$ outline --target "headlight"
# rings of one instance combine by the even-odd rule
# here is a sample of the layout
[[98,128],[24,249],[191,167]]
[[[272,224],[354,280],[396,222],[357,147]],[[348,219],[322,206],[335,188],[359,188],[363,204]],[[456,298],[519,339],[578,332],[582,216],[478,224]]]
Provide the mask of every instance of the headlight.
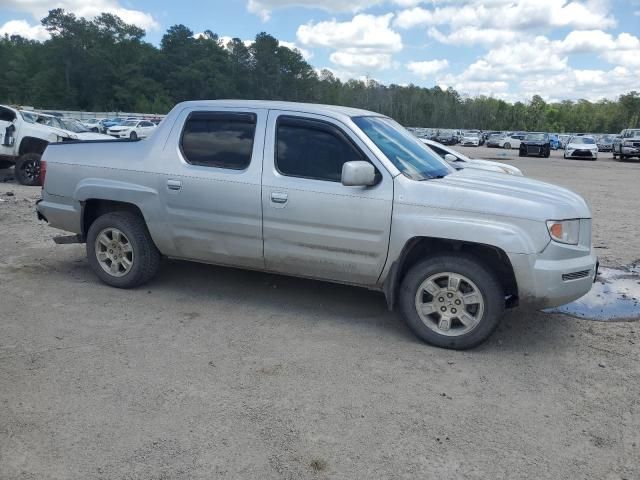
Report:
[[549,233],[552,239],[558,242],[573,245],[577,245],[579,240],[580,221],[577,218],[572,220],[550,220],[546,222]]

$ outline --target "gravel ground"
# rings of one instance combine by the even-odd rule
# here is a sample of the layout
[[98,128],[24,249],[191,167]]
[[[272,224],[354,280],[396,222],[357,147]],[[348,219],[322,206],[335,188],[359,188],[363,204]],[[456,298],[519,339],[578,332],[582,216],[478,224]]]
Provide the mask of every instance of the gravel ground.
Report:
[[[124,292],[102,285],[90,271],[81,245],[55,246],[50,238],[60,233],[35,220],[34,205],[40,189],[0,182],[0,359],[0,479],[6,479],[381,478],[640,479],[640,324],[632,322],[602,323],[537,312],[511,311],[489,342],[472,351],[458,352],[436,349],[417,341],[396,313],[387,312],[381,294],[350,287],[176,261],[165,262],[158,277],[144,288]],[[586,196],[594,211],[594,243],[604,265],[623,265],[639,259],[640,163],[563,161],[555,156],[550,159],[507,159],[531,177],[565,185]],[[467,148],[476,157],[496,156],[492,150]]]

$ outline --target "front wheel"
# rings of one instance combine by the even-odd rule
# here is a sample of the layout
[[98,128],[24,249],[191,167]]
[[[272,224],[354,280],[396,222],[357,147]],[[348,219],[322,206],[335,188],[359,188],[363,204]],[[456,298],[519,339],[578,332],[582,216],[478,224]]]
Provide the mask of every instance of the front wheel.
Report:
[[15,164],[15,176],[20,184],[30,186],[36,186],[40,185],[41,165],[41,155],[36,153],[27,153],[18,158]]
[[410,270],[402,281],[399,302],[405,320],[410,328],[419,338],[435,346],[454,349],[467,349],[478,345],[487,339],[498,325],[504,311],[504,292],[499,282],[491,271],[473,257],[465,255],[443,255],[438,257],[429,258],[417,264]]
[[506,149],[511,149],[511,144],[507,142],[507,143],[504,144],[503,148]]
[[157,272],[160,262],[160,254],[151,237],[144,221],[140,216],[130,212],[112,212],[101,216],[93,222],[87,234],[86,247],[89,262],[94,272],[104,283],[119,288],[132,288],[148,282]]
[[135,132],[131,132],[130,137],[131,140],[137,140],[138,138],[138,136],[136,132],[134,131]]

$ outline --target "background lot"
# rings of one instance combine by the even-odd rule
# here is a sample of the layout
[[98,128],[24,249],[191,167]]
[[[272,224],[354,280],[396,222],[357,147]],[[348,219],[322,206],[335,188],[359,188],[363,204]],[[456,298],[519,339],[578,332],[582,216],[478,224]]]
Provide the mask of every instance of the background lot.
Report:
[[[0,182],[0,286],[0,479],[172,478],[550,478],[634,479],[640,477],[640,327],[638,323],[600,323],[535,312],[511,311],[490,341],[474,351],[456,352],[432,348],[416,340],[396,313],[387,312],[382,295],[360,289],[177,261],[165,262],[159,277],[143,289],[122,291],[103,286],[89,270],[82,245],[56,246],[49,240],[60,233],[35,220],[34,207],[40,189]],[[506,160],[522,169],[527,176],[567,186],[585,196],[594,214],[594,245],[604,266],[626,265],[640,258],[640,163],[614,163],[607,152],[596,162],[562,160],[556,151],[550,159],[518,158],[515,149]],[[459,148],[472,156],[505,160],[503,149]]]

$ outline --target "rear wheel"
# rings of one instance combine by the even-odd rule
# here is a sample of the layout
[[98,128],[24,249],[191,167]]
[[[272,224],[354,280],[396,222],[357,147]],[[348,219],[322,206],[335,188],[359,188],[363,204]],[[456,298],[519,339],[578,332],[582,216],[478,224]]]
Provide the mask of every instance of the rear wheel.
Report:
[[415,334],[426,342],[436,346],[455,349],[467,349],[478,345],[488,338],[498,325],[504,311],[504,291],[493,273],[473,257],[465,255],[445,255],[427,259],[417,264],[410,270],[402,281],[399,301],[403,315],[408,325]]
[[508,142],[506,142],[503,147],[505,149],[511,149],[511,144]]
[[41,159],[41,155],[36,153],[27,153],[18,158],[15,164],[15,176],[20,184],[30,186],[36,186],[40,185]]
[[86,245],[88,260],[94,272],[104,283],[119,288],[132,288],[148,282],[157,272],[160,262],[160,253],[152,240],[144,221],[140,216],[130,212],[113,212],[102,215],[94,221],[88,231]]

